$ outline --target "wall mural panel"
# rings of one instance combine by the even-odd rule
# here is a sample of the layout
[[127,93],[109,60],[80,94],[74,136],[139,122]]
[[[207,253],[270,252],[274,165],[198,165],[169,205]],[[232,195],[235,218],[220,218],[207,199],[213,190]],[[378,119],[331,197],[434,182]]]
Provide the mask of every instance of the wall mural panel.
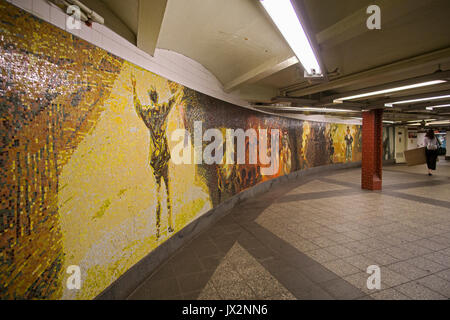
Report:
[[[270,179],[310,167],[361,160],[361,126],[329,123],[310,122],[272,116],[240,108],[184,87],[134,65],[84,41],[1,0],[0,5],[1,28],[0,127],[1,134],[0,151],[0,299],[91,299],[100,293],[126,271],[172,235],[209,210],[243,190]],[[204,130],[215,128],[225,133],[227,129],[280,129],[278,171],[272,176],[263,175],[261,171],[264,166],[259,160],[256,164],[175,164],[170,154],[178,143],[171,138],[175,131],[182,128],[188,133],[184,139],[185,149],[194,152],[194,123],[201,121]],[[81,290],[68,290],[65,285],[68,275],[65,270],[72,265],[79,265],[83,274]]]
[[386,160],[392,160],[395,158],[394,139],[394,127],[392,126],[384,126],[383,129],[383,159]]

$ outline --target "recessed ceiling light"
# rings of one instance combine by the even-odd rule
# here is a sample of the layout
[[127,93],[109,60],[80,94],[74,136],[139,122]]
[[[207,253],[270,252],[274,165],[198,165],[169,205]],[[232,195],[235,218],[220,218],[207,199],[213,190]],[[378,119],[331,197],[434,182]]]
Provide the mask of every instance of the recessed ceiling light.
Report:
[[322,71],[311,44],[309,40],[304,27],[298,17],[290,0],[259,0],[281,33],[299,60],[308,75],[322,75]]
[[427,86],[438,84],[446,82],[445,80],[432,80],[434,81],[430,81],[424,82],[408,85],[381,90],[375,91],[370,92],[357,95],[349,96],[336,99],[332,102],[337,103],[343,103],[343,101],[356,99],[373,96],[378,95],[395,92],[411,89]]

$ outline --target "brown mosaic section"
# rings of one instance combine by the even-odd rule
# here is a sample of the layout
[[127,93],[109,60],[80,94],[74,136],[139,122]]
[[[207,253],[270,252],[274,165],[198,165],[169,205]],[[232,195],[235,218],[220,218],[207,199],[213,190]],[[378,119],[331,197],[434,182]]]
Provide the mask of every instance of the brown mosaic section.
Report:
[[57,298],[60,294],[61,265],[64,258],[59,223],[57,200],[58,189],[65,187],[58,184],[58,176],[62,167],[85,135],[92,129],[103,107],[103,103],[121,67],[122,61],[104,51],[68,34],[49,24],[41,22],[36,18],[2,1],[0,5],[1,16],[0,27],[2,31],[0,50],[1,59],[0,96],[0,243],[0,297],[5,298]]

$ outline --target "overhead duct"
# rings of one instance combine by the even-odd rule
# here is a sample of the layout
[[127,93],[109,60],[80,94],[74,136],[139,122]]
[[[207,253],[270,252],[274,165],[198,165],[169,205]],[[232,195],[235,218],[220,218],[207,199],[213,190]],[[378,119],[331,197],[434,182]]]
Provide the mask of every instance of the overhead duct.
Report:
[[67,8],[72,5],[76,6],[80,8],[80,17],[81,21],[85,22],[88,24],[95,22],[100,24],[104,24],[104,18],[94,11],[89,8],[78,0],[51,0],[49,1],[53,3],[64,10],[64,12],[67,12]]

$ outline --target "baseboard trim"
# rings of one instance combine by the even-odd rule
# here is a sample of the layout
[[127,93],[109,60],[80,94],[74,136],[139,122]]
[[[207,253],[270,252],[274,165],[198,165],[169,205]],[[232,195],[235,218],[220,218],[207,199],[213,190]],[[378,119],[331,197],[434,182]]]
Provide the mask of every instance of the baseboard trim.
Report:
[[392,159],[388,160],[383,160],[383,165],[392,165],[396,163],[395,159]]
[[208,227],[228,214],[233,207],[245,200],[266,192],[282,183],[318,173],[322,173],[339,169],[356,168],[361,166],[361,162],[335,164],[311,168],[302,170],[261,183],[249,189],[243,191],[217,206],[190,223],[167,240],[128,270],[100,294],[94,300],[119,300],[126,299],[143,281],[149,277],[176,251]]

